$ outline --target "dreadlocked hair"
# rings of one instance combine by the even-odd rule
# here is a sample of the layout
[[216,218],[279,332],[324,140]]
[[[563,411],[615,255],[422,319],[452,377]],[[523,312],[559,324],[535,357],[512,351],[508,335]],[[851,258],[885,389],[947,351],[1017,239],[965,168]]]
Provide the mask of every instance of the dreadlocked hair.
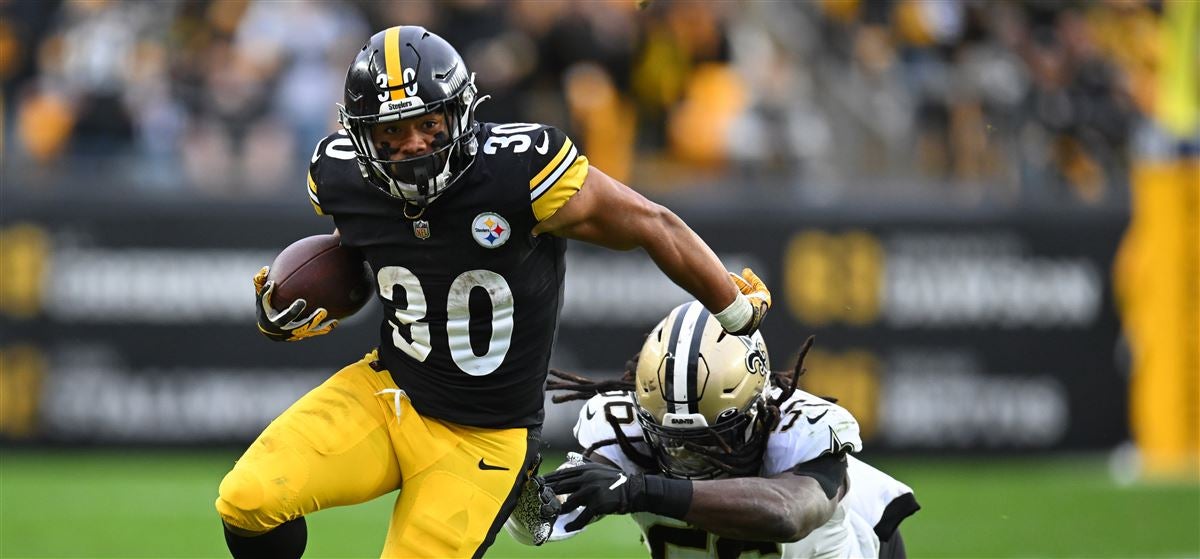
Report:
[[781,416],[780,406],[793,396],[798,387],[799,378],[807,371],[803,366],[806,355],[814,343],[815,336],[809,335],[801,346],[796,364],[790,374],[779,371],[771,372],[771,381],[777,386],[781,388],[780,394],[776,397],[767,399],[766,406],[767,415],[766,424],[769,429],[774,429]]
[[568,391],[573,393],[554,395],[551,402],[560,403],[578,400],[584,400],[604,392],[617,391],[633,391],[636,372],[640,352],[635,354],[626,362],[623,374],[619,379],[598,381],[579,375],[555,369],[549,369],[549,375],[561,380],[550,380],[547,384],[547,390],[554,391]]
[[[557,380],[550,380],[547,384],[547,391],[565,391],[570,393],[554,395],[551,402],[560,403],[578,400],[584,400],[605,392],[632,392],[635,388],[635,378],[640,352],[635,354],[626,362],[622,376],[618,379],[598,381],[576,374],[551,368],[548,373]],[[616,443],[625,455],[640,467],[647,471],[658,471],[658,464],[654,458],[635,448],[620,426],[616,417],[603,410],[606,421],[613,430],[615,437],[599,441],[584,450],[584,455],[589,456],[598,449]]]

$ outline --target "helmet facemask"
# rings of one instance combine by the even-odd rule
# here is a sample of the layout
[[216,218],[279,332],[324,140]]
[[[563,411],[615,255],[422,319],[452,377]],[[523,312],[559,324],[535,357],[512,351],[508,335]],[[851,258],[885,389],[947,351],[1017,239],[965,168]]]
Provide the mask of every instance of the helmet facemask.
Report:
[[[360,169],[365,180],[388,194],[419,207],[426,207],[468,171],[477,150],[477,141],[474,134],[474,110],[483,99],[477,99],[473,74],[451,97],[425,105],[419,97],[409,97],[398,103],[385,103],[380,114],[356,116],[350,114],[343,105],[339,105],[339,120],[354,145]],[[427,154],[395,161],[390,159],[391,153],[380,153],[372,137],[372,130],[375,125],[423,116],[436,113],[442,116],[446,132],[439,133],[434,142],[433,151]]]
[[[745,410],[728,409],[714,425],[696,425],[689,427],[673,427],[660,424],[644,409],[637,416],[644,435],[661,470],[672,477],[697,480],[754,475],[758,473],[767,431],[764,424],[763,402],[760,396]],[[702,424],[703,416],[696,414],[691,417]],[[665,418],[669,424],[673,418],[669,413]]]

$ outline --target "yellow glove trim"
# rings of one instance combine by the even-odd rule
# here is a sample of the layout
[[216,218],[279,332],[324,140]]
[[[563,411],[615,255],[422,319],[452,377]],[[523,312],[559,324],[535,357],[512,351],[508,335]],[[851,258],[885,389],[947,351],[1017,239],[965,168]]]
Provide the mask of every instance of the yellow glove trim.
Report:
[[337,324],[338,320],[331,320],[323,324],[328,312],[324,308],[319,309],[310,316],[306,323],[291,330],[291,335],[287,341],[294,341],[326,334],[330,332]]
[[771,296],[763,281],[749,268],[744,268],[741,275],[730,273],[730,277],[738,291],[734,301],[725,309],[714,315],[726,331],[736,335],[749,335],[758,329],[763,317],[771,305]]
[[269,266],[263,266],[255,275],[252,279],[257,294],[260,294],[266,282],[267,277],[270,271]]
[[771,305],[771,295],[764,283],[750,268],[744,268],[740,276],[730,273],[731,279],[740,292],[753,300],[757,299],[767,305],[768,309]]

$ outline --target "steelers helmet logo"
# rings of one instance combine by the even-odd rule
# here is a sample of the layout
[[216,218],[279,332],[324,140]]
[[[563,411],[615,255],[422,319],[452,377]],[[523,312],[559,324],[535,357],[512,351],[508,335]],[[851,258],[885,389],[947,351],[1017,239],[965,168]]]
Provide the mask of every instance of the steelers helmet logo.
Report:
[[510,226],[506,219],[494,212],[485,212],[476,216],[472,223],[472,235],[478,244],[489,249],[496,248],[504,244],[511,237]]

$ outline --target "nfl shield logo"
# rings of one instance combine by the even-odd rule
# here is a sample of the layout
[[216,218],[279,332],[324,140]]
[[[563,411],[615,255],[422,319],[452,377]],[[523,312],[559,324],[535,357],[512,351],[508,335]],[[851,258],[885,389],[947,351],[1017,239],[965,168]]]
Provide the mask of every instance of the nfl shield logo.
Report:
[[431,234],[429,221],[425,220],[415,220],[413,224],[414,235],[418,238],[424,240],[429,238]]

